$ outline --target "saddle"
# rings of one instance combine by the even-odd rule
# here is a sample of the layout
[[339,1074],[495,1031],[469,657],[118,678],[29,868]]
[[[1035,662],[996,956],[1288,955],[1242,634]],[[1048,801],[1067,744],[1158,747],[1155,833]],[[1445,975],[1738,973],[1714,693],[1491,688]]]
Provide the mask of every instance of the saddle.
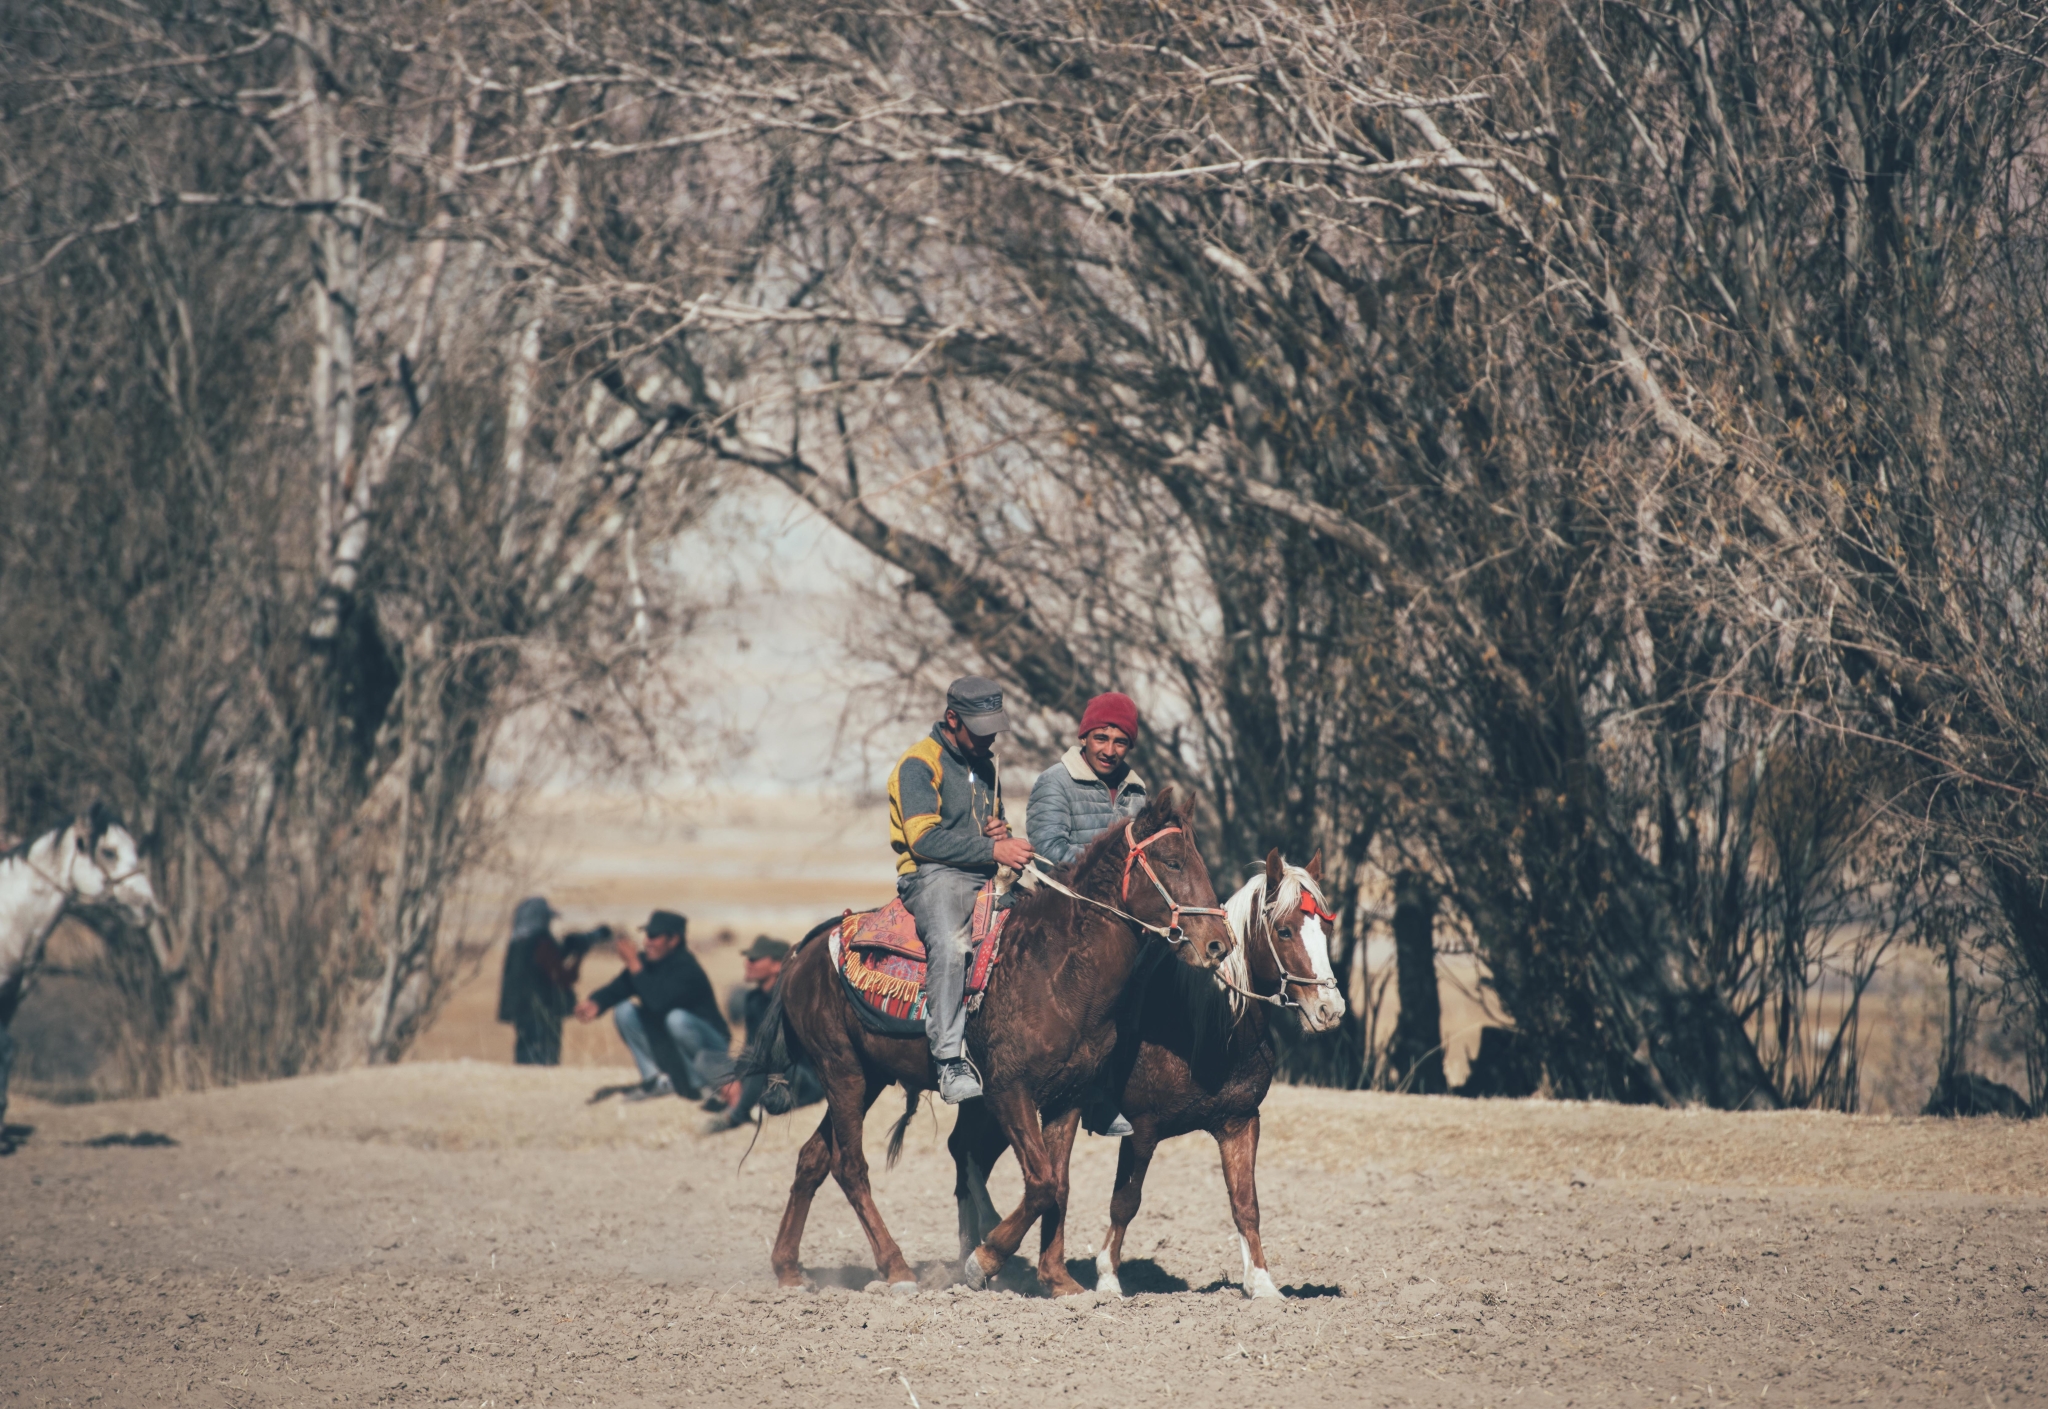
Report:
[[[927,1005],[925,948],[917,936],[915,920],[899,898],[876,910],[846,912],[830,936],[830,950],[834,964],[863,1024],[880,1035],[909,1036],[924,1034]],[[999,955],[999,939],[1007,911],[998,911],[993,880],[978,893],[969,925],[971,956],[965,986],[965,1005],[968,1012],[978,1011]]]

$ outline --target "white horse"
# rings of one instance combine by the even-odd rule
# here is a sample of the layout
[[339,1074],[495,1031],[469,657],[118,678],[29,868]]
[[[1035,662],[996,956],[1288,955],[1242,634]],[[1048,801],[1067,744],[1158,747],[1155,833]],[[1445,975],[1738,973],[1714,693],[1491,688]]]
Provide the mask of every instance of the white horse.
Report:
[[0,854],[0,1126],[4,1126],[8,1084],[13,1058],[13,1040],[7,1031],[31,973],[41,961],[47,940],[67,910],[75,906],[111,905],[138,927],[147,925],[159,911],[156,897],[141,864],[136,840],[104,804],[98,803],[74,822]]

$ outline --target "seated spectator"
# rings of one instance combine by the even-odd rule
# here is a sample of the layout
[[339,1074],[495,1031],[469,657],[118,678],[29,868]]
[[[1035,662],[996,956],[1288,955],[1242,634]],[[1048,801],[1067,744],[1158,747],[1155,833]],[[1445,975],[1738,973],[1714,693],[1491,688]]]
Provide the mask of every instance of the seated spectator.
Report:
[[[730,1032],[702,967],[685,946],[687,922],[682,915],[656,909],[643,929],[644,949],[621,936],[615,943],[626,970],[578,1004],[574,1011],[579,1021],[590,1022],[609,1009],[641,1075],[641,1088],[626,1095],[627,1101],[677,1093],[695,1101],[724,1085],[731,1075]],[[704,1100],[707,1109],[724,1109],[725,1102],[715,1094]]]
[[[772,991],[792,946],[786,942],[761,934],[745,951],[745,985],[734,994],[731,1004],[731,1018],[744,1024],[747,1051],[752,1049],[772,999]],[[749,1122],[764,1090],[767,1077],[760,1075],[729,1079],[722,1088],[720,1112],[706,1123],[706,1133],[716,1133]],[[791,1068],[792,1107],[816,1103],[824,1098],[822,1083],[807,1063],[799,1061]]]

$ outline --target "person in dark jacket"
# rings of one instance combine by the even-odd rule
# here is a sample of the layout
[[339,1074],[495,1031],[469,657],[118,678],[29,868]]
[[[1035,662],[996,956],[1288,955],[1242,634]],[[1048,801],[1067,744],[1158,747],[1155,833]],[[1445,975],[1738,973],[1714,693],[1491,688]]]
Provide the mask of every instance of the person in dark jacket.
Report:
[[[772,990],[792,947],[786,942],[761,934],[745,951],[745,984],[733,995],[729,1008],[730,1017],[744,1026],[746,1052],[751,1052],[761,1034],[761,1027],[772,1002]],[[748,1123],[766,1085],[766,1075],[731,1078],[721,1091],[727,1109],[706,1121],[706,1133],[716,1133]],[[791,1066],[792,1109],[824,1099],[823,1085],[808,1063],[799,1060]],[[744,1056],[738,1067],[745,1069]]]
[[[1126,761],[1138,735],[1138,711],[1132,698],[1113,691],[1091,698],[1080,721],[1079,742],[1034,782],[1027,809],[1027,832],[1037,853],[1044,860],[1063,865],[1071,862],[1104,831],[1138,814],[1148,801],[1146,785]],[[1117,1108],[1115,1092],[1104,1081],[1091,1090],[1083,1104],[1083,1125],[1091,1134],[1123,1137],[1133,1129]]]
[[563,1018],[575,1007],[574,991],[581,955],[567,962],[564,950],[551,934],[551,921],[557,914],[543,897],[528,897],[516,906],[502,974],[498,1019],[515,1027],[514,1064],[554,1066],[560,1063]]
[[627,1095],[628,1100],[678,1093],[689,1099],[704,1099],[707,1109],[724,1109],[724,1102],[714,1094],[731,1074],[730,1032],[705,972],[685,945],[687,920],[674,912],[655,910],[644,928],[645,947],[636,949],[630,940],[620,937],[616,946],[627,969],[610,983],[595,991],[573,1010],[580,1021],[591,1022],[608,1009],[643,1078],[640,1089]]

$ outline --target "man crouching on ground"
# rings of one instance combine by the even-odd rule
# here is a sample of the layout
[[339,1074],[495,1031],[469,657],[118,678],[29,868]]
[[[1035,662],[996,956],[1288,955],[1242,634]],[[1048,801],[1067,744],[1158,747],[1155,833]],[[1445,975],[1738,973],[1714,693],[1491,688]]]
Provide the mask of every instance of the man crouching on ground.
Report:
[[[744,986],[731,1002],[729,1017],[745,1026],[745,1053],[752,1053],[762,1036],[762,1025],[772,1002],[772,991],[792,947],[786,942],[761,934],[742,954],[745,961]],[[768,1083],[765,1072],[742,1077],[735,1073],[720,1090],[727,1109],[706,1121],[706,1133],[718,1133],[748,1122]],[[789,1073],[792,1110],[824,1099],[824,1087],[808,1062],[793,1061]],[[747,1070],[751,1064],[743,1057],[735,1072]]]
[[[615,944],[626,970],[576,1006],[573,1014],[582,1022],[591,1022],[608,1009],[639,1070],[643,1085],[626,1096],[627,1101],[677,1093],[696,1101],[722,1086],[731,1071],[730,1033],[704,970],[685,945],[687,919],[671,911],[655,910],[644,928],[644,950],[622,936]],[[708,1109],[724,1109],[724,1102],[714,1094],[705,1102]]]

